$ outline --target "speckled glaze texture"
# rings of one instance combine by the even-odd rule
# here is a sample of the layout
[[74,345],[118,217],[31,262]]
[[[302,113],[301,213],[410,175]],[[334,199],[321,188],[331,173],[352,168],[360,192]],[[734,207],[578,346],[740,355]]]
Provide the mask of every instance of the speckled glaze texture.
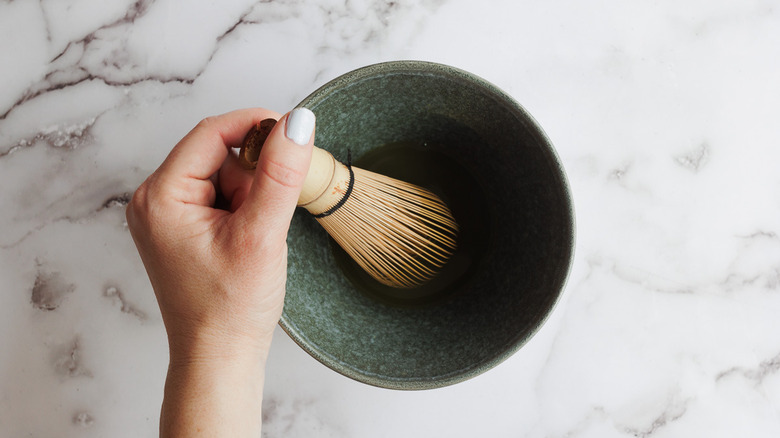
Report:
[[482,373],[503,361],[525,344],[544,322],[564,287],[573,255],[574,217],[566,176],[551,143],[531,116],[514,100],[489,83],[469,73],[445,65],[415,61],[400,61],[370,65],[335,78],[299,103],[317,114],[316,143],[344,161],[350,151],[354,159],[375,148],[393,142],[424,141],[459,163],[475,178],[484,196],[487,250],[448,299],[430,305],[411,308],[387,305],[360,293],[341,272],[332,254],[327,234],[302,210],[293,219],[289,240],[289,266],[287,296],[281,325],[289,335],[311,355],[329,367],[353,379],[376,386],[395,389],[428,389],[451,385]]

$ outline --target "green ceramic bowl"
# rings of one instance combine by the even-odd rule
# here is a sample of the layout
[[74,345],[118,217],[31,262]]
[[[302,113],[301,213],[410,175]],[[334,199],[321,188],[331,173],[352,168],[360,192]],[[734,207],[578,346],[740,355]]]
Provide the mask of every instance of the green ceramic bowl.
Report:
[[418,61],[400,61],[372,65],[348,73],[329,82],[299,103],[317,114],[316,144],[345,162],[351,157],[353,164],[425,186],[439,194],[451,208],[462,229],[460,248],[440,278],[419,289],[406,291],[383,287],[360,271],[305,211],[296,212],[290,231],[287,293],[281,326],[306,351],[331,369],[364,383],[391,389],[433,389],[466,380],[495,366],[521,348],[547,319],[564,287],[573,256],[574,218],[570,194],[563,168],[548,138],[529,114],[509,96],[481,78],[450,66]]

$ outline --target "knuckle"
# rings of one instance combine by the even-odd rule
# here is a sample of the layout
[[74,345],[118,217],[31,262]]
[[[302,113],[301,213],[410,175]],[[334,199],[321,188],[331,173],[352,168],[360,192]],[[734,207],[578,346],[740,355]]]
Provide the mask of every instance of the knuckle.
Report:
[[152,176],[137,188],[127,206],[125,212],[128,225],[131,229],[138,228],[149,224],[155,221],[154,217],[158,211],[156,207],[156,197],[154,187],[154,182]]
[[189,135],[197,133],[201,136],[217,141],[222,140],[219,127],[220,125],[219,119],[220,120],[219,116],[208,116],[199,121],[195,127],[190,131]]
[[126,208],[126,218],[128,222],[128,225],[132,227],[137,224],[137,220],[142,214],[142,206],[145,204],[147,195],[147,189],[144,183],[135,190]]
[[127,211],[128,219],[131,214],[137,213],[140,206],[144,203],[146,196],[146,184],[143,184],[137,188],[130,199],[130,202],[127,203]]
[[264,175],[278,184],[290,188],[296,188],[301,186],[307,173],[281,162],[273,160],[263,160],[260,164],[260,170]]
[[196,128],[203,129],[207,129],[214,125],[215,124],[216,116],[209,116],[200,120],[196,126]]

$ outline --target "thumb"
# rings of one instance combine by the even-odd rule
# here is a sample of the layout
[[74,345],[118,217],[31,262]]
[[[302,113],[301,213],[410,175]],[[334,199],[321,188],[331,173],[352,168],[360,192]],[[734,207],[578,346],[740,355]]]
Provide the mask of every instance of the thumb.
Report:
[[281,118],[275,126],[264,143],[260,154],[250,190],[240,208],[235,212],[241,215],[252,229],[257,230],[264,236],[284,240],[301,191],[302,186],[309,169],[314,138],[315,116],[311,111],[305,108],[298,108]]

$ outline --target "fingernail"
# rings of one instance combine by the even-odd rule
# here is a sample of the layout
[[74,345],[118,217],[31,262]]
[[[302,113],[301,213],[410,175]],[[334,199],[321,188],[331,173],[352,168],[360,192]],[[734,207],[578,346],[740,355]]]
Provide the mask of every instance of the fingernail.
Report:
[[306,108],[298,108],[291,111],[287,119],[286,130],[286,136],[291,140],[297,144],[302,145],[308,144],[313,132],[315,125],[315,116],[313,112]]

